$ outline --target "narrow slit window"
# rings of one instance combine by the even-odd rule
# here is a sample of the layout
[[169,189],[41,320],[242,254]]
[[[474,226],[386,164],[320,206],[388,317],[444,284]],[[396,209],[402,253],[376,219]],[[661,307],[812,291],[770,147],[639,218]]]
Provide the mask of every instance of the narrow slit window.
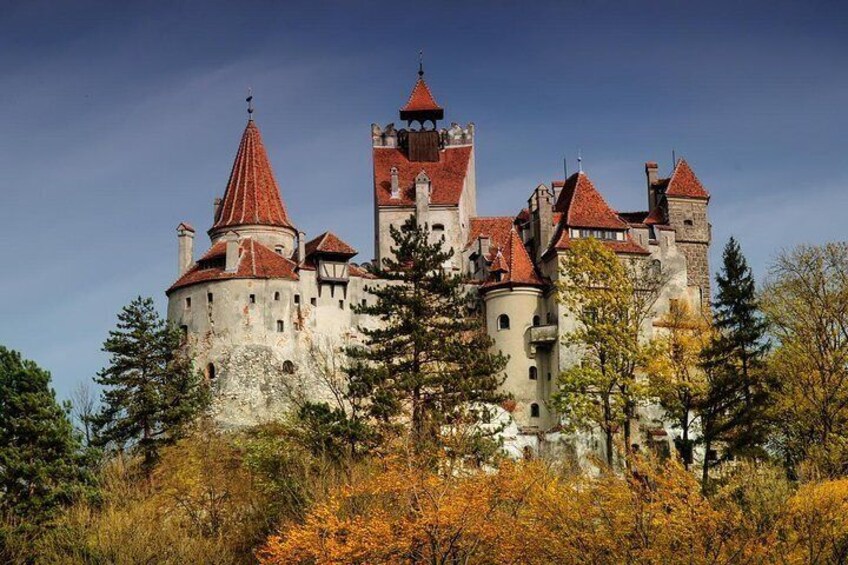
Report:
[[338,301],[339,309],[344,309],[344,300],[340,300]]
[[188,308],[186,309],[191,308],[191,297],[186,297],[185,300],[185,307]]
[[300,303],[300,296],[299,294],[295,294],[294,297],[294,304],[299,305]]
[[538,372],[537,367],[533,366],[532,366],[530,367],[529,368],[529,379],[532,380],[537,380],[538,378]]
[[274,299],[275,301],[279,301],[280,299],[280,292],[278,291],[274,293]]
[[277,332],[283,332],[284,330],[284,321],[282,320],[277,320],[276,324],[276,328]]
[[250,294],[249,297],[249,301],[251,304],[255,304],[256,302],[256,295],[254,294]]
[[210,304],[212,304],[214,300],[214,298],[213,293],[209,292],[208,294],[207,292],[207,302]]

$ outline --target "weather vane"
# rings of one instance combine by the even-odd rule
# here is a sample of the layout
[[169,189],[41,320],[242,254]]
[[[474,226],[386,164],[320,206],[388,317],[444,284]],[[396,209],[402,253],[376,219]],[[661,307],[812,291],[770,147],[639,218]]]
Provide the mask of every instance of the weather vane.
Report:
[[419,68],[418,73],[419,77],[423,77],[424,73],[423,68],[423,50],[419,50]]
[[252,88],[248,87],[248,95],[246,99],[248,106],[247,110],[249,117],[249,121],[252,121],[253,117],[252,115],[254,111],[253,103]]

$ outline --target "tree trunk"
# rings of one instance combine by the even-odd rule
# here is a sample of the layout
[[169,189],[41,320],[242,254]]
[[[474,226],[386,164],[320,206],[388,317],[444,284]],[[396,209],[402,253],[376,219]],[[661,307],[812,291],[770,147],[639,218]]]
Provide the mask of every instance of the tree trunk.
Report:
[[711,439],[706,439],[704,444],[705,448],[702,473],[702,492],[705,496],[708,488],[709,478],[709,455],[711,448]]
[[604,429],[606,437],[606,457],[608,465],[611,469],[613,466],[613,444],[612,437],[613,439],[611,410],[609,398],[604,398]]
[[688,412],[684,412],[684,415],[681,421],[683,450],[682,455],[683,464],[686,471],[689,471],[690,467],[690,453],[688,421]]

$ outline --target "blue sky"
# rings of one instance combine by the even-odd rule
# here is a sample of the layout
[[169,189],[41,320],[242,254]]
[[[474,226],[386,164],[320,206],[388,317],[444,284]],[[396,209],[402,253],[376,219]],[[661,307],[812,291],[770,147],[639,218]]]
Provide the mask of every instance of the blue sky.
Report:
[[369,259],[372,251],[370,124],[394,121],[415,80],[418,49],[424,49],[428,82],[450,121],[477,124],[478,210],[485,215],[516,213],[534,185],[561,177],[563,155],[573,168],[580,147],[585,169],[613,206],[620,210],[645,208],[644,161],[656,159],[667,173],[673,149],[687,159],[712,194],[713,267],[728,236],[736,235],[759,277],[779,250],[800,243],[844,239],[848,190],[848,7],[836,2],[345,2],[0,2],[0,287],[0,343],[19,350],[52,371],[60,396],[94,375],[106,360],[99,350],[120,308],[138,294],[154,296],[164,313],[164,290],[176,277],[176,224],[187,220],[199,229],[198,252],[206,248],[213,198],[223,192],[245,119],[244,99],[247,86],[253,87],[258,120],[291,216],[310,235],[330,228],[360,250],[359,260]]

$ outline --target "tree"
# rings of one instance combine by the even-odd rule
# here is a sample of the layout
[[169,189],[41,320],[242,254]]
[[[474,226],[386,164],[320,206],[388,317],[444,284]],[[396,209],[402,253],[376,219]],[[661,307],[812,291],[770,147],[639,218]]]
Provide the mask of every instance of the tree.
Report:
[[[766,338],[767,325],[760,311],[753,275],[737,241],[731,237],[724,250],[722,268],[716,277],[718,291],[713,305],[714,313],[715,338],[705,353],[707,364],[715,377],[714,382],[719,387],[711,391],[713,399],[724,406],[723,415],[726,422],[715,429],[721,429],[720,438],[725,444],[724,457],[739,456],[759,456],[767,439],[768,428],[766,421],[768,398],[765,374],[765,356],[770,346]],[[735,400],[741,393],[741,403]]]
[[645,397],[646,390],[636,377],[637,369],[644,365],[646,350],[642,337],[645,323],[649,319],[666,276],[642,258],[619,257],[610,247],[593,238],[575,240],[561,263],[561,280],[558,284],[559,300],[577,322],[574,329],[564,334],[563,344],[576,350],[580,356],[580,362],[565,370],[559,377],[559,391],[553,401],[571,428],[599,428],[606,437],[606,463],[613,465],[613,439],[618,430],[622,428],[626,452],[630,450],[631,440],[630,420],[635,416],[636,405]]
[[98,373],[96,382],[105,387],[101,399],[102,409],[93,419],[97,442],[103,446],[111,444],[120,448],[132,443],[143,456],[145,469],[150,470],[155,462],[161,447],[173,442],[183,434],[185,428],[208,404],[210,393],[182,347],[182,334],[178,329],[165,323],[155,311],[152,299],[138,297],[119,312],[117,328],[111,331],[103,347],[104,351],[110,354],[109,365]]
[[763,306],[773,334],[778,344],[770,365],[776,381],[774,391],[779,445],[791,470],[804,461],[811,463],[817,471],[829,476],[840,476],[848,473],[848,345],[848,243],[832,243],[821,246],[800,246],[779,256],[770,270],[770,279],[766,286]]
[[466,424],[475,425],[489,416],[487,405],[496,405],[505,398],[498,390],[504,379],[505,356],[492,350],[493,341],[486,333],[461,276],[445,271],[444,266],[454,253],[444,249],[444,239],[430,243],[430,231],[410,217],[399,229],[392,226],[391,233],[394,243],[391,258],[385,260],[383,276],[392,281],[384,285],[367,287],[368,292],[377,299],[373,303],[357,306],[356,311],[379,320],[379,327],[359,327],[365,339],[362,346],[348,348],[349,364],[347,370],[347,402],[365,409],[368,422],[384,433],[408,426],[413,445],[420,451],[427,447],[440,445],[446,430]]
[[61,406],[56,400],[54,391],[50,386],[50,374],[31,361],[23,359],[20,354],[0,346],[0,512],[31,526],[42,524],[49,519],[57,508],[73,501],[76,496],[84,494],[91,480],[86,455],[69,419],[67,405]]
[[672,300],[668,311],[657,324],[665,332],[654,340],[646,367],[652,396],[656,397],[664,410],[681,431],[680,453],[684,466],[688,471],[692,456],[692,442],[690,432],[697,415],[696,411],[706,397],[709,382],[701,364],[702,353],[712,337],[710,323],[703,314],[693,312],[686,301]]
[[88,382],[80,382],[73,391],[71,400],[72,412],[74,419],[81,430],[83,434],[83,438],[86,446],[92,446],[92,422],[96,412],[96,398]]

